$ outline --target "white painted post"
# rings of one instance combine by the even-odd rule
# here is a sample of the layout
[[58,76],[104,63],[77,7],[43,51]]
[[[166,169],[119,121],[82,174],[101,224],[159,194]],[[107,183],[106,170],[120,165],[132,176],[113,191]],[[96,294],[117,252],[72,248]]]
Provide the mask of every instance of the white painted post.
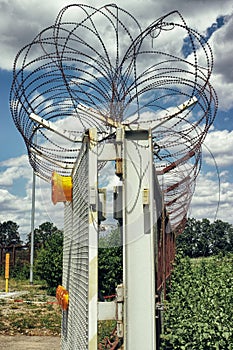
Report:
[[124,245],[123,249],[124,263],[124,291],[125,295],[124,302],[124,350],[139,349],[147,349],[156,350],[155,297],[155,272],[154,255],[155,251],[154,238],[154,228],[155,220],[154,216],[153,189],[153,172],[152,149],[150,132],[141,130],[126,130],[124,144],[124,164],[123,187],[124,207],[123,214],[123,241]]
[[89,277],[88,294],[89,304],[88,313],[89,317],[88,328],[88,350],[97,350],[97,338],[98,304],[98,179],[97,156],[97,146],[98,148],[97,130],[93,128],[89,130],[89,198]]

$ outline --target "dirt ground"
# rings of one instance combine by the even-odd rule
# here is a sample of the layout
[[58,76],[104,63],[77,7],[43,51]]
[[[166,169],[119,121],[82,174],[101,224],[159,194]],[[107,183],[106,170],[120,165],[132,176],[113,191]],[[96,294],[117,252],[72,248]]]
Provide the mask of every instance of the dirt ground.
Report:
[[10,336],[0,335],[0,349],[3,350],[8,350],[6,349],[15,350],[60,350],[60,337],[48,336],[23,336],[25,335]]

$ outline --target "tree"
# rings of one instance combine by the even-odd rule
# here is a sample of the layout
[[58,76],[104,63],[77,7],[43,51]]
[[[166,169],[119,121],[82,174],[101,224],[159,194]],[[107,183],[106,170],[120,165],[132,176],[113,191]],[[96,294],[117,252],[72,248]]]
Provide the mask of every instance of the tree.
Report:
[[49,234],[44,242],[44,244],[39,250],[35,262],[35,276],[46,281],[48,286],[48,293],[55,294],[56,287],[62,283],[62,267],[63,245],[63,232],[54,227],[53,232]]
[[106,296],[110,295],[115,294],[116,290],[116,286],[122,282],[123,274],[123,251],[121,243],[121,234],[120,229],[114,230],[106,236],[100,238],[99,242],[98,261],[99,293]]
[[220,220],[216,220],[211,226],[211,235],[210,239],[211,251],[214,255],[221,253],[226,253],[232,251],[232,246],[233,226],[228,223],[224,222]]
[[176,240],[177,248],[182,250],[185,256],[193,257],[204,256],[208,256],[210,252],[209,231],[210,233],[210,223],[208,219],[202,219],[202,221],[199,221],[193,218],[189,218],[187,222],[184,232],[178,236]]
[[[46,223],[42,223],[39,227],[34,230],[34,245],[37,246],[42,246],[44,247],[47,241],[53,234],[57,232],[57,227],[53,225],[55,224],[48,222],[44,222]],[[31,231],[28,236],[28,242],[30,245],[31,241]]]
[[192,258],[199,257],[206,257],[211,255],[215,255],[220,253],[225,254],[229,252],[233,252],[233,228],[231,224],[224,222],[220,220],[217,220],[212,223],[207,219],[197,220],[193,218],[189,218],[187,222],[186,226],[182,234],[178,235],[176,240],[177,248],[182,251],[184,255]]
[[19,227],[15,222],[11,221],[7,221],[7,222],[0,223],[0,245],[4,247],[10,247],[8,246],[20,244],[23,242],[20,239],[20,235],[18,231]]

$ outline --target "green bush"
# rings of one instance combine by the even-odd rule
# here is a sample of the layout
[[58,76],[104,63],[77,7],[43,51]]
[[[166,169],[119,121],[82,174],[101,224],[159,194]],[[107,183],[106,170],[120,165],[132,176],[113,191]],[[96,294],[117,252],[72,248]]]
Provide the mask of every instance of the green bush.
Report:
[[108,235],[104,237],[99,239],[98,262],[99,291],[100,295],[107,296],[116,294],[116,286],[122,282],[123,276],[123,249],[121,243],[121,233],[119,229],[115,229]]
[[162,345],[161,349],[197,350],[228,349],[233,349],[233,320],[232,316],[233,294],[233,255],[226,257],[216,257],[205,259],[190,260],[189,258],[181,259],[176,266],[172,275],[171,284],[171,289],[168,294],[168,298],[164,315],[164,331],[162,335]]
[[11,268],[10,272],[10,276],[16,279],[21,280],[25,280],[29,279],[30,271],[30,263],[27,261],[25,261],[17,260],[15,266]]
[[47,239],[45,243],[43,248],[38,251],[36,260],[35,261],[35,268],[34,270],[35,274],[35,278],[39,278],[46,281],[48,286],[48,292],[53,295],[55,294],[56,288],[62,281],[62,261],[63,239],[63,235],[61,231],[57,231],[52,234]]
[[116,293],[116,288],[118,284],[122,283],[123,272],[122,267],[122,247],[112,247],[108,248],[103,248],[99,249],[98,265],[99,283],[99,290],[102,295],[107,296],[112,295]]

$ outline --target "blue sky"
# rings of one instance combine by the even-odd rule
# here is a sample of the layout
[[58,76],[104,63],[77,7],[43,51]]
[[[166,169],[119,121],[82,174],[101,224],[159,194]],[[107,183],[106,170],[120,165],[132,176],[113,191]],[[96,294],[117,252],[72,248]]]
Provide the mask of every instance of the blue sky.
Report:
[[[116,5],[123,7],[137,18],[142,26],[147,25],[163,15],[173,10],[180,10],[189,26],[195,29],[208,39],[214,53],[214,73],[212,77],[212,84],[217,92],[219,100],[219,108],[217,116],[206,139],[206,147],[203,147],[203,167],[197,182],[196,190],[190,209],[189,215],[198,219],[205,218],[212,220],[216,218],[233,223],[232,207],[233,203],[233,110],[233,5],[231,0],[196,1],[186,0],[169,0],[165,2],[148,0],[131,0],[127,1],[119,0]],[[0,128],[0,222],[11,220],[17,223],[20,227],[19,231],[24,238],[30,231],[31,190],[32,170],[28,162],[26,148],[22,137],[16,128],[10,114],[9,101],[9,95],[12,78],[13,61],[18,51],[27,44],[43,29],[54,23],[57,13],[63,6],[74,2],[63,0],[54,0],[50,2],[43,0],[14,0],[10,1],[0,0],[0,46],[1,50],[0,63],[0,111],[1,115]],[[37,178],[36,203],[36,226],[46,221],[51,221],[61,228],[63,224],[62,216],[63,212],[62,204],[53,205],[50,198],[50,185]],[[81,3],[104,5],[104,1],[89,0]],[[187,43],[184,39],[183,53],[188,53]],[[220,177],[220,194],[218,174]]]

